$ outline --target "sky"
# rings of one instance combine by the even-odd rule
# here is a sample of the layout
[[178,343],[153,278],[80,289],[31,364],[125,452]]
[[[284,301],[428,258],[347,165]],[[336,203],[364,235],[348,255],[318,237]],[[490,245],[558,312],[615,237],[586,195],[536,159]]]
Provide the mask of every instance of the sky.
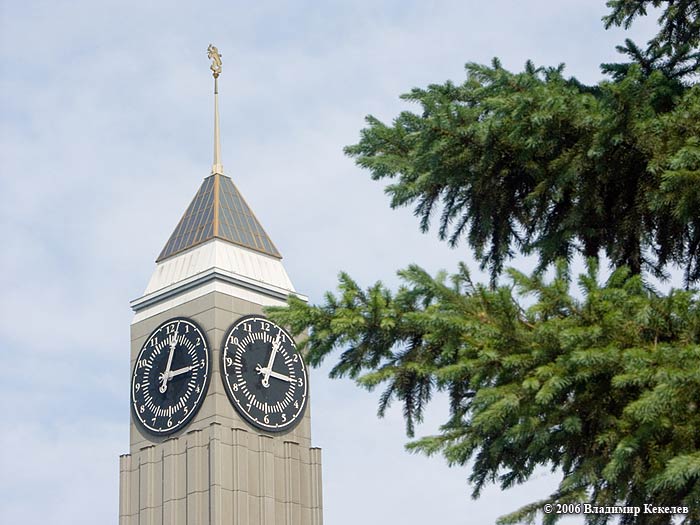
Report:
[[[604,2],[588,0],[402,1],[252,2],[0,1],[0,304],[0,406],[4,415],[0,437],[0,520],[1,524],[117,524],[118,459],[129,447],[129,301],[141,296],[155,265],[154,261],[211,166],[213,125],[212,79],[205,48],[212,41],[222,53],[223,71],[219,84],[223,165],[277,246],[296,289],[316,303],[335,286],[341,269],[365,286],[379,280],[396,287],[396,270],[415,262],[432,272],[455,269],[458,261],[466,261],[478,278],[484,278],[464,244],[452,250],[433,231],[423,235],[410,209],[391,210],[382,186],[343,154],[343,146],[356,143],[368,113],[386,121],[412,107],[398,98],[413,87],[465,79],[464,64],[500,58],[507,69],[520,70],[528,58],[541,65],[567,64],[567,73],[591,84],[601,79],[598,64],[616,60],[615,46],[628,36],[643,44],[652,34],[656,20],[642,19],[629,31],[603,29]],[[449,468],[443,460],[409,454],[399,405],[381,419],[376,418],[377,392],[366,392],[347,380],[327,379],[333,357],[312,375],[312,428],[314,444],[323,448],[324,520],[329,525],[459,523],[494,523],[497,517],[552,492],[559,477],[542,469],[531,482],[504,492],[490,486],[477,501],[471,499],[467,468]],[[446,399],[437,395],[417,436],[432,434],[447,417]],[[514,258],[512,266],[528,270],[533,261]]]

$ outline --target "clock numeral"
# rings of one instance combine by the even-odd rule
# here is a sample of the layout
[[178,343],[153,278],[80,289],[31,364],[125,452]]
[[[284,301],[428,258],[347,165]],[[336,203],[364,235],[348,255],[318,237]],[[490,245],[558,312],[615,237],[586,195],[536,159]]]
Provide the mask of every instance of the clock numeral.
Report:
[[143,405],[141,405],[139,409],[140,414],[145,412],[145,406]]
[[264,419],[263,417],[264,423],[269,424],[269,418],[267,414],[265,414]]
[[205,360],[203,359],[201,359],[199,367],[200,368],[204,369],[205,365]]
[[226,366],[228,367],[232,366],[233,362],[232,358],[228,357],[225,358]]
[[252,327],[250,323],[243,323],[243,330],[247,332],[252,332]]
[[295,400],[294,403],[294,407],[297,409],[299,409],[299,406],[298,401]]
[[269,332],[270,330],[270,324],[263,321],[260,321],[261,329],[263,331]]
[[185,325],[185,334],[188,334],[190,331],[190,327],[189,325]]
[[138,392],[139,392],[140,388],[140,383],[136,383],[135,386],[135,391]]
[[157,346],[158,342],[158,338],[157,337],[153,337],[150,341],[150,346],[153,347]]
[[239,345],[239,340],[238,338],[233,336],[234,335],[230,335],[228,341],[229,344],[238,345]]
[[168,427],[172,427],[172,420],[170,417],[167,421],[167,425]]
[[186,416],[189,412],[189,409],[186,405],[184,408],[184,413]]
[[201,338],[199,337],[198,336],[196,341],[195,346],[199,346],[201,343]]
[[247,406],[248,411],[250,411],[250,410],[252,406],[252,401],[248,403]]
[[147,364],[147,359],[142,359],[138,361],[138,368],[141,368],[146,366]]
[[152,420],[152,424],[154,424],[155,426],[156,421],[156,417],[153,417]]
[[281,414],[282,420],[282,422],[286,422],[287,421],[287,417],[285,413],[284,412]]
[[198,385],[195,390],[198,395],[201,392],[200,387],[199,385]]
[[167,326],[166,327],[166,334],[170,334],[174,332],[176,327],[176,325],[175,324],[171,324]]
[[301,377],[299,377],[297,381],[299,386],[303,386],[303,378]]
[[293,354],[293,362],[298,362],[298,354],[294,353],[296,354]]
[[235,382],[232,386],[232,390],[235,392],[239,391],[238,390],[238,384],[236,383]]

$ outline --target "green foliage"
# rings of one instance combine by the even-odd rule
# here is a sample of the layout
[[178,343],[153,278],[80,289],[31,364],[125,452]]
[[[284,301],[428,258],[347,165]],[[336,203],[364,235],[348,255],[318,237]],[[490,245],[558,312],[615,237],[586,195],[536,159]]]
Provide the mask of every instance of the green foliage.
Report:
[[606,5],[612,10],[603,19],[606,29],[614,25],[629,28],[636,17],[647,15],[647,6],[661,9],[659,20],[660,31],[649,44],[667,49],[670,55],[676,49],[686,46],[697,47],[700,43],[700,3],[696,0],[608,0]]
[[[438,434],[408,443],[408,450],[443,455],[450,465],[470,465],[474,498],[487,483],[497,483],[504,489],[527,480],[537,467],[544,466],[564,473],[557,491],[544,500],[502,518],[502,524],[532,520],[545,502],[579,502],[600,505],[685,504],[693,510],[686,523],[700,523],[700,295],[694,291],[671,291],[667,296],[653,292],[625,268],[619,269],[601,286],[595,260],[590,258],[588,272],[577,279],[583,298],[578,300],[571,294],[571,281],[565,264],[560,262],[553,280],[509,270],[510,284],[495,288],[473,283],[465,266],[452,276],[442,274],[434,278],[414,265],[399,273],[404,283],[394,294],[379,282],[364,291],[346,274],[341,274],[338,294],[327,294],[324,304],[315,307],[293,298],[288,308],[271,308],[270,317],[287,325],[296,333],[313,328],[303,345],[308,361],[316,366],[335,349],[344,349],[331,375],[347,375],[366,388],[381,387],[379,415],[395,400],[401,403],[411,437],[435,390],[449,394],[451,415]],[[605,523],[609,516],[588,516],[589,523]],[[632,517],[623,517],[621,523],[636,523]],[[544,523],[553,523],[557,515],[549,515]],[[666,516],[653,523],[669,523]]]
[[[539,466],[563,473],[556,492],[499,519],[501,524],[532,522],[546,503],[588,503],[598,506],[628,505],[689,506],[684,525],[700,524],[700,294],[689,287],[700,279],[700,86],[694,83],[700,70],[700,2],[696,0],[609,0],[605,25],[628,25],[650,6],[661,10],[659,32],[643,49],[630,40],[618,48],[630,61],[601,66],[608,79],[590,87],[563,75],[563,66],[546,68],[527,63],[522,73],[509,72],[495,59],[490,66],[467,64],[467,80],[459,86],[450,82],[413,90],[402,98],[420,105],[420,113],[402,112],[390,126],[369,115],[359,143],[345,149],[375,180],[388,179],[392,207],[411,205],[425,232],[438,212],[438,235],[454,246],[464,238],[491,276],[490,285],[475,284],[462,264],[456,274],[431,276],[415,264],[398,273],[404,284],[394,293],[379,282],[365,290],[342,272],[337,294],[326,293],[324,304],[313,306],[291,297],[288,308],[269,308],[270,315],[296,333],[309,332],[302,346],[310,364],[316,366],[337,349],[341,354],[330,376],[348,376],[367,389],[381,388],[379,416],[395,401],[401,404],[410,438],[436,390],[448,394],[451,415],[437,434],[409,442],[409,451],[442,455],[450,465],[469,467],[474,498],[491,482],[507,488],[526,481]],[[644,284],[644,271],[663,278],[670,264],[684,268],[686,290],[659,294]],[[536,254],[540,262],[531,276],[507,269],[508,283],[498,282],[507,261],[517,253]],[[577,252],[586,256],[589,270],[578,278],[579,299],[572,291],[569,263]],[[671,524],[670,515],[621,515],[620,524]],[[604,253],[615,270],[601,285],[597,258]],[[608,524],[610,514],[586,515],[588,524]],[[558,514],[543,515],[545,525],[556,522]],[[546,281],[543,270],[553,267],[555,277]]]
[[[517,252],[538,254],[541,269],[578,252],[593,258],[604,252],[616,267],[627,265],[635,274],[647,270],[660,277],[669,263],[683,265],[688,284],[700,278],[700,216],[696,207],[700,164],[698,157],[700,110],[698,87],[687,84],[699,70],[697,2],[682,16],[680,3],[672,5],[665,19],[668,25],[645,51],[629,40],[619,49],[633,60],[629,63],[602,65],[614,79],[589,87],[563,75],[563,65],[553,68],[536,67],[529,61],[522,73],[507,72],[495,58],[491,66],[467,63],[467,80],[459,86],[449,82],[413,90],[402,98],[421,106],[420,113],[402,112],[390,126],[369,115],[359,143],[345,149],[359,165],[370,170],[373,180],[391,179],[385,190],[391,197],[391,207],[412,205],[424,232],[439,210],[439,236],[454,246],[464,238],[495,281],[506,261]],[[613,11],[606,23],[626,23],[643,12],[646,2],[610,1]]]

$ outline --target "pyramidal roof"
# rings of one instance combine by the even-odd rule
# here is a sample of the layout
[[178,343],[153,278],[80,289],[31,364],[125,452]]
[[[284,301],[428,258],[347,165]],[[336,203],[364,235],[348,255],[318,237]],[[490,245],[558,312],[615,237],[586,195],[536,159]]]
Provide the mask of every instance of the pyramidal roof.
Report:
[[224,175],[221,160],[218,101],[218,78],[221,72],[221,56],[216,47],[210,44],[207,50],[208,56],[213,62],[210,68],[213,72],[214,84],[214,159],[211,176],[205,178],[197,193],[161,252],[156,261],[158,263],[191,248],[216,238],[280,259],[280,254],[230,178]]
[[237,245],[280,259],[281,255],[230,178],[219,173],[215,173],[205,179],[157,259],[157,263],[186,250],[215,238],[222,239]]

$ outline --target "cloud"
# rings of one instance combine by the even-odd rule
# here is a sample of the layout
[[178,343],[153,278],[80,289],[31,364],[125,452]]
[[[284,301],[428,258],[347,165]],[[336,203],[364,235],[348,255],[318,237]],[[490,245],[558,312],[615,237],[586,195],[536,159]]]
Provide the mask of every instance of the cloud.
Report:
[[118,491],[118,454],[128,434],[123,425],[116,425],[95,419],[88,424],[63,421],[50,425],[32,423],[15,425],[12,432],[3,431],[0,435],[0,460],[5,474],[0,479],[2,502],[0,506],[0,521],[7,524],[54,523],[65,523],[91,525],[98,523],[116,523],[118,512],[115,495]]

